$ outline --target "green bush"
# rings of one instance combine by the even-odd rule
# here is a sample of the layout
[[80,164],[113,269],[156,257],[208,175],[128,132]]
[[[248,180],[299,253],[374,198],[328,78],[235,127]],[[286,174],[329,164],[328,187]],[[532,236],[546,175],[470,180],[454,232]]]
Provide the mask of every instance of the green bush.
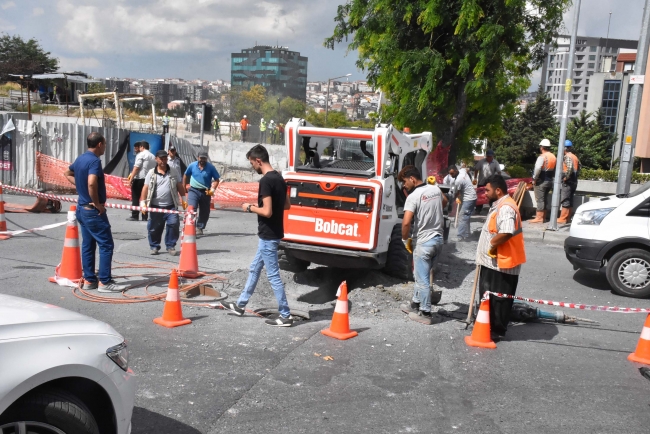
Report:
[[[618,178],[618,170],[587,169],[581,169],[580,172],[579,179],[583,180],[598,181],[613,182],[617,182]],[[636,172],[632,172],[632,181],[630,181],[634,184],[642,184],[650,180],[650,174],[644,174]]]
[[513,178],[529,178],[532,176],[531,175],[530,171],[526,170],[526,169],[520,166],[514,165],[515,166],[508,167],[504,170]]

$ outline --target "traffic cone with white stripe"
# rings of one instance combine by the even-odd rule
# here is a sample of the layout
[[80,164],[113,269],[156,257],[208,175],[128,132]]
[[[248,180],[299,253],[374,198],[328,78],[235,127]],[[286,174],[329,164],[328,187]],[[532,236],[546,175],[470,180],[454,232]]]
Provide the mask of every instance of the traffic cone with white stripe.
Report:
[[198,266],[198,256],[196,242],[196,227],[193,212],[194,210],[192,206],[189,206],[185,215],[185,219],[183,237],[181,243],[181,250],[178,275],[187,278],[195,278],[199,277]]
[[644,326],[642,332],[636,348],[635,352],[628,356],[628,360],[639,363],[646,364],[650,365],[650,313],[646,318]]
[[480,309],[476,318],[471,336],[465,336],[465,343],[469,346],[482,348],[495,349],[496,345],[490,335],[490,322],[489,303],[489,299],[484,299],[480,305]]
[[[3,195],[2,187],[0,184],[0,232],[7,232],[7,227],[5,213]],[[11,238],[11,235],[7,234],[0,234],[0,240]]]
[[68,224],[66,228],[66,232],[61,262],[55,269],[55,276],[49,278],[49,282],[57,283],[61,285],[66,286],[79,282],[83,275],[81,263],[81,254],[79,242],[79,230],[76,217],[76,205],[71,205],[68,214]]
[[183,317],[181,304],[179,294],[179,288],[178,275],[176,270],[172,270],[172,272],[168,287],[168,291],[165,302],[162,317],[155,318],[153,322],[159,325],[169,328],[190,324],[192,321]]
[[330,327],[321,331],[321,333],[327,336],[341,340],[346,340],[358,335],[358,332],[350,330],[349,321],[347,287],[346,281],[343,281],[338,290],[337,297],[338,297]]

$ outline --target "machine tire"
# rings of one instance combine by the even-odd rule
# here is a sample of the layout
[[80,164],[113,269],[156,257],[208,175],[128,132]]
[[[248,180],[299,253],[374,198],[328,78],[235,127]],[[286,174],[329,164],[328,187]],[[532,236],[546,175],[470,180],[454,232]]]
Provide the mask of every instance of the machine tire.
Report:
[[383,269],[383,272],[391,276],[401,279],[412,281],[414,280],[413,271],[413,259],[412,254],[408,253],[402,241],[401,228],[401,224],[396,224],[393,229],[391,234],[391,238],[388,249],[386,263]]
[[[607,279],[614,292],[622,296],[638,298],[650,298],[650,252],[642,249],[627,249],[616,253],[610,259],[607,264],[606,273]],[[633,272],[640,273],[635,276],[629,274]]]
[[0,426],[20,422],[36,422],[57,428],[65,433],[86,434],[99,434],[98,426],[92,414],[86,405],[74,395],[64,390],[50,389],[44,389],[27,394],[9,407],[0,419]]
[[288,253],[284,250],[278,251],[278,260],[279,266],[281,270],[289,271],[295,273],[299,273],[307,270],[311,263],[295,257]]

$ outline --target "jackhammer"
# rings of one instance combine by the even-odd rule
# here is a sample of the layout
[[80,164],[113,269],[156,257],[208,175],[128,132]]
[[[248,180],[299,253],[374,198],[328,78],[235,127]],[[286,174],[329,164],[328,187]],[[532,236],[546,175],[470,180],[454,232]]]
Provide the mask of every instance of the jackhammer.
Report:
[[576,324],[580,322],[598,324],[597,321],[567,315],[562,311],[550,312],[539,309],[519,300],[515,300],[512,307],[510,320],[514,322],[532,322],[540,320],[549,320],[558,323]]

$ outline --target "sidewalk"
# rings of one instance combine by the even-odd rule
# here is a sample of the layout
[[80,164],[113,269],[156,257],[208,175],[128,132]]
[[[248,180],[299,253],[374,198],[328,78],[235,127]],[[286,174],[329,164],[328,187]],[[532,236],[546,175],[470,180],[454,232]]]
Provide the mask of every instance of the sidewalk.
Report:
[[564,245],[564,241],[569,235],[570,224],[563,225],[558,223],[558,231],[547,230],[549,223],[534,223],[532,224],[527,221],[524,221],[522,226],[523,228],[524,238],[526,242],[541,242],[547,244]]

